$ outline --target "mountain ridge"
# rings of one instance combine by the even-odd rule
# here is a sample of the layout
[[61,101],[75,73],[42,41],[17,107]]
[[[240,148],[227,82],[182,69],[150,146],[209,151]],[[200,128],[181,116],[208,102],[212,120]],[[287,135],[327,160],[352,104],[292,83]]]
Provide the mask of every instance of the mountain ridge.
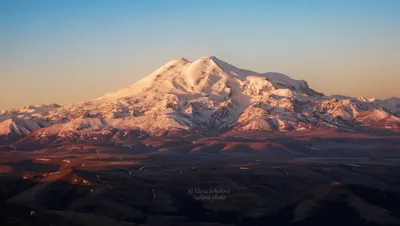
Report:
[[52,136],[59,140],[74,137],[99,137],[99,134],[111,136],[119,131],[134,131],[139,134],[158,135],[181,133],[219,134],[229,131],[278,131],[282,133],[332,129],[357,132],[380,133],[400,133],[400,105],[399,98],[384,100],[348,97],[339,95],[327,96],[310,88],[306,81],[293,79],[286,75],[275,72],[260,73],[238,68],[213,56],[205,56],[192,62],[184,58],[172,60],[142,79],[126,88],[108,93],[98,98],[62,107],[58,105],[29,106],[20,110],[0,111],[0,136],[30,136],[35,133],[34,140]]

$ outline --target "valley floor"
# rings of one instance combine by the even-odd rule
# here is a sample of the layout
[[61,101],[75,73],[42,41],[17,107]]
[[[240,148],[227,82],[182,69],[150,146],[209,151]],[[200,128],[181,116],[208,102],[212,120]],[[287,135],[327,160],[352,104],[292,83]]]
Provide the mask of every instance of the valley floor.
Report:
[[100,142],[58,145],[32,150],[24,146],[18,150],[0,149],[0,218],[3,225],[214,225],[389,225],[400,225],[400,212],[398,206],[400,202],[400,152],[398,139],[288,139],[213,138],[190,140],[160,138],[134,141],[126,141],[115,144]]

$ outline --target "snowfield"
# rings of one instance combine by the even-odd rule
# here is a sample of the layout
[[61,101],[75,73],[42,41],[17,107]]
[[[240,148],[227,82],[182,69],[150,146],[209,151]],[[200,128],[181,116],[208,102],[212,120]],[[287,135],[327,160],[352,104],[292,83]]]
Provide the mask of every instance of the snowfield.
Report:
[[107,134],[123,131],[138,134],[159,135],[195,132],[201,134],[217,134],[229,131],[240,131],[253,130],[286,132],[295,131],[310,131],[318,129],[333,128],[340,130],[387,133],[400,133],[400,98],[393,98],[382,100],[362,97],[356,98],[339,95],[326,96],[311,89],[305,81],[293,79],[281,73],[259,73],[238,68],[212,56],[200,58],[193,62],[183,58],[172,61],[127,88],[108,93],[99,98],[63,107],[55,104],[50,105],[30,106],[17,110],[0,111],[0,136],[26,136],[32,134],[37,140],[52,136],[60,139],[98,133]]

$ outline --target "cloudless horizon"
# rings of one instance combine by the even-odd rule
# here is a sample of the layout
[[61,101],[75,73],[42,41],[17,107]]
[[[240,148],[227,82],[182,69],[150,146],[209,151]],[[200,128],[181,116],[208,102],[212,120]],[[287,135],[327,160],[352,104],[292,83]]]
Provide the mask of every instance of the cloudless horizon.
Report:
[[104,94],[127,86],[144,77],[171,60],[184,57],[192,61],[204,56],[211,55],[238,67],[259,72],[281,72],[293,78],[306,80],[311,88],[328,95],[336,94],[382,98],[400,97],[400,1],[393,0],[313,1],[213,1],[209,0],[197,1],[90,1],[59,1],[41,0],[37,1],[5,0],[0,2],[0,109],[17,108],[27,105],[56,103],[64,105],[98,97]]

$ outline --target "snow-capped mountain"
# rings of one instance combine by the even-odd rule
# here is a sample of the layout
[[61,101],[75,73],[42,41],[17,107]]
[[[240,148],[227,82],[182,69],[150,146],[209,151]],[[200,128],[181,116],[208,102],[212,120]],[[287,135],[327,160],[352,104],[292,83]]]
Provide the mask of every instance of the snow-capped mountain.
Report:
[[400,98],[396,97],[395,97],[384,99],[369,98],[361,96],[356,98],[342,95],[332,95],[331,97],[343,100],[348,99],[357,100],[363,102],[369,102],[374,103],[387,110],[393,114],[399,117],[400,117]]
[[24,136],[28,134],[32,138],[46,141],[51,137],[55,139],[79,139],[108,137],[112,138],[121,133],[164,135],[179,133],[218,134],[229,131],[247,131],[252,130],[275,131],[286,133],[335,128],[340,130],[387,133],[400,132],[399,103],[397,98],[390,100],[374,100],[341,96],[326,96],[311,89],[305,81],[293,79],[281,73],[261,73],[240,69],[214,57],[203,57],[193,62],[183,58],[171,61],[143,79],[124,89],[109,93],[96,99],[63,107],[55,105],[29,106],[20,110],[0,111],[0,135],[6,136],[15,135]]
[[51,119],[47,117],[51,111],[60,107],[62,107],[56,104],[49,105],[42,105],[34,106],[30,105],[18,110],[13,109],[4,111],[0,111],[0,136],[9,135],[15,135],[22,136],[27,135],[32,132],[40,128],[46,127],[52,124]]
[[400,117],[400,98],[394,97],[386,99],[381,100],[379,99],[374,99],[371,101],[385,108],[391,112],[399,117]]

